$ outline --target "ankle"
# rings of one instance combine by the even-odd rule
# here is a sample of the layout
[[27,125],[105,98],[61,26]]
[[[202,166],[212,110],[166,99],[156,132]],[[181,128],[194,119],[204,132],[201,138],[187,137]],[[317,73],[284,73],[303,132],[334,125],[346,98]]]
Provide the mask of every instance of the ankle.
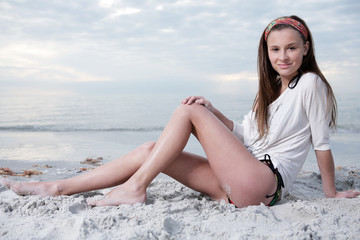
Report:
[[63,193],[63,189],[61,189],[59,184],[55,182],[50,182],[46,184],[45,183],[43,187],[45,192],[47,193],[47,195],[55,197],[55,196],[66,195]]
[[147,185],[138,179],[134,178],[130,178],[127,183],[128,183],[129,190],[131,190],[133,192],[146,192]]

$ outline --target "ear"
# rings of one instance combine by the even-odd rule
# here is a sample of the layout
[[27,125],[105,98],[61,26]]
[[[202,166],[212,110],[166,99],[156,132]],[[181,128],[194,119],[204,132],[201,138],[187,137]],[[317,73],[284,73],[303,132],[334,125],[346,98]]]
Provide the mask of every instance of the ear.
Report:
[[304,46],[304,51],[303,56],[306,56],[309,50],[310,45],[309,41],[306,41],[305,45]]

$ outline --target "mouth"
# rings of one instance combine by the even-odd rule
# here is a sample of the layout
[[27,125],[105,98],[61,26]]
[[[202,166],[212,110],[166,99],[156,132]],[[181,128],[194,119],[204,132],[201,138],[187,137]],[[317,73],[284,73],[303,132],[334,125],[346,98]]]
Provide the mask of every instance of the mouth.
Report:
[[290,63],[286,64],[284,63],[282,64],[278,64],[279,68],[284,69],[286,69],[290,67],[292,65]]

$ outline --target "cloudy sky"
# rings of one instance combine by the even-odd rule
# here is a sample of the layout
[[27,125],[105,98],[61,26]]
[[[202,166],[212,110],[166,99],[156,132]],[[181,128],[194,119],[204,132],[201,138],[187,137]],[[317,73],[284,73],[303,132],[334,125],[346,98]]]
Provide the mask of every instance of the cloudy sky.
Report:
[[306,20],[315,39],[316,55],[321,68],[337,93],[345,95],[348,91],[359,93],[360,65],[360,0],[307,0],[303,1],[273,0],[231,0],[227,1],[221,0],[127,0],[79,0],[69,1],[55,0],[0,0],[0,94],[12,94],[35,93],[39,94],[124,93],[148,93],[181,92],[203,95],[209,93],[234,94],[242,94],[255,91],[257,84],[256,62],[258,42],[262,32],[269,22],[279,16],[295,14]]

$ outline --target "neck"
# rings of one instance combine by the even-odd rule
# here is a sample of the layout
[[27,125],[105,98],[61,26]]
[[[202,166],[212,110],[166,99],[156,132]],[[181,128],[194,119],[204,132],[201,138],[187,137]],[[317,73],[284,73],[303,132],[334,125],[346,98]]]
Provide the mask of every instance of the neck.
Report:
[[289,82],[293,80],[298,74],[298,71],[295,72],[289,76],[280,76],[280,77],[282,84],[283,85],[284,85],[288,86]]
[[280,79],[281,81],[281,85],[283,86],[287,86],[289,83],[291,79],[286,78],[282,78]]
[[280,93],[279,95],[281,95],[287,88],[290,81],[285,81],[281,80]]
[[296,72],[290,76],[282,77],[280,77],[281,84],[279,84],[279,89],[277,95],[277,97],[281,95],[289,86],[290,82],[291,82],[297,78],[299,74],[300,73]]

